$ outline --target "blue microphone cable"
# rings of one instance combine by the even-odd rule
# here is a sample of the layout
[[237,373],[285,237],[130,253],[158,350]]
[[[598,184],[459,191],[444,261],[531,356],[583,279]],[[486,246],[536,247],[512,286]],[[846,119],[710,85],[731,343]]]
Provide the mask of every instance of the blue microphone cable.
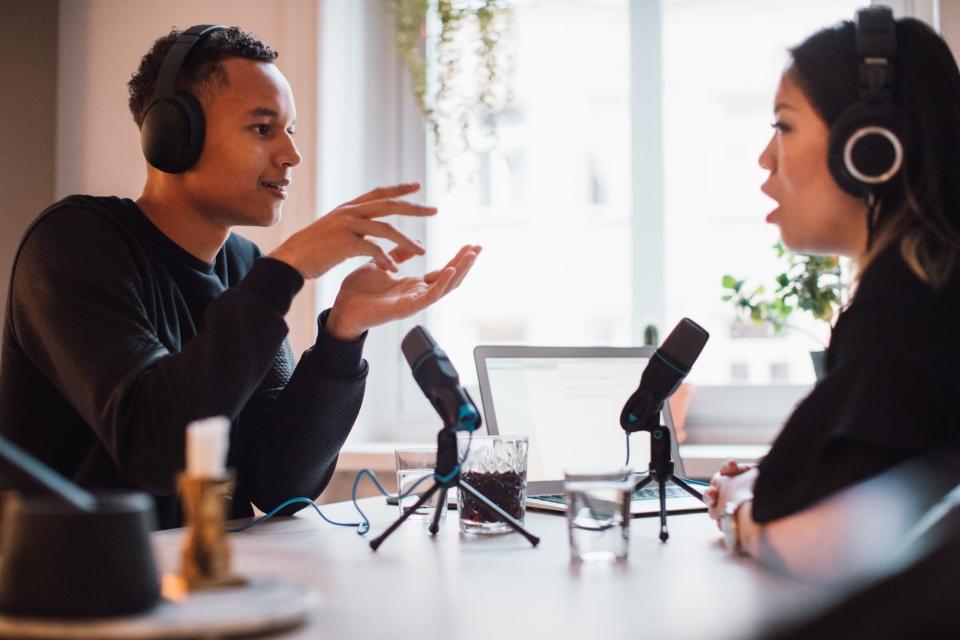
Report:
[[352,501],[362,520],[358,522],[338,522],[328,518],[314,501],[304,497],[296,497],[288,499],[267,513],[243,525],[226,530],[230,533],[238,533],[249,529],[273,517],[283,509],[292,504],[305,504],[313,507],[323,520],[331,525],[343,527],[355,527],[359,536],[366,534],[370,528],[370,521],[360,508],[357,502],[357,490],[361,479],[365,475],[370,477],[381,494],[389,498],[400,500],[410,495],[424,481],[434,476],[426,475],[419,479],[404,492],[395,496],[391,495],[382,485],[376,475],[372,470],[365,468],[360,471],[355,478],[352,490]]
[[426,475],[419,479],[404,492],[394,496],[385,489],[379,479],[373,471],[367,468],[360,470],[355,478],[351,494],[351,499],[356,510],[362,519],[358,522],[339,522],[332,520],[325,515],[314,501],[304,497],[296,497],[288,499],[267,513],[249,522],[234,528],[227,529],[227,533],[238,533],[249,529],[269,519],[291,504],[305,504],[311,506],[325,522],[335,526],[346,527],[355,527],[358,535],[365,535],[370,529],[370,521],[357,502],[357,491],[361,480],[365,475],[369,477],[382,495],[399,501],[413,493],[420,484],[429,478],[439,482],[447,482],[459,473],[462,464],[466,461],[472,443],[473,431],[469,431],[468,441],[464,453],[460,458],[456,467],[447,476],[431,475]]

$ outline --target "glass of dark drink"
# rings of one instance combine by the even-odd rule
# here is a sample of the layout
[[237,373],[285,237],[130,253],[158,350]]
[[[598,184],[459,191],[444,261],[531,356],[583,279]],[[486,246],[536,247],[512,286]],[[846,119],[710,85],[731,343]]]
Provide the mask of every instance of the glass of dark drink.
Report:
[[[526,484],[528,441],[527,436],[513,436],[507,435],[483,436],[458,433],[458,454],[461,461],[461,479],[522,524],[524,520],[526,501]],[[460,489],[458,493],[458,504],[460,528],[463,533],[490,534],[509,533],[513,531],[500,517],[493,513],[477,498]]]

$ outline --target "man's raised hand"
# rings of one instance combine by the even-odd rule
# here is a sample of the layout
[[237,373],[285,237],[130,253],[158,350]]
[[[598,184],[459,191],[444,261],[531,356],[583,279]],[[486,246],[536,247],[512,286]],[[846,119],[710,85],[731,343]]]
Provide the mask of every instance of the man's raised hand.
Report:
[[285,262],[295,269],[306,279],[317,278],[347,259],[360,256],[369,256],[379,268],[391,272],[397,272],[395,259],[368,238],[372,236],[393,242],[403,255],[421,255],[424,251],[419,245],[391,225],[377,219],[392,215],[400,215],[420,217],[434,215],[437,209],[398,199],[421,189],[418,182],[375,189],[340,206],[292,235],[268,256]]
[[[342,340],[354,340],[369,328],[412,315],[428,307],[449,293],[459,285],[470,270],[481,250],[480,246],[466,245],[442,269],[428,273],[422,278],[410,277],[396,278],[373,261],[362,265],[345,278],[326,322],[326,329],[331,335]],[[392,259],[400,263],[415,255],[409,248],[399,246],[389,253]]]

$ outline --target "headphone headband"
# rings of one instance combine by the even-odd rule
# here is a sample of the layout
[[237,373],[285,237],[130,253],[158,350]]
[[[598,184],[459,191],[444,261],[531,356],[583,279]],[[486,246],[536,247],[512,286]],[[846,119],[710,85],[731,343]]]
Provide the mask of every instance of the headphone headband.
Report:
[[875,5],[858,10],[855,20],[856,45],[859,62],[859,96],[861,101],[876,103],[892,98],[893,76],[892,58],[896,55],[897,48],[895,22],[892,10],[887,6]]
[[190,52],[197,46],[210,34],[215,31],[226,29],[223,25],[195,25],[180,34],[178,38],[166,55],[162,64],[155,86],[153,100],[172,98],[175,93],[175,87],[178,75],[182,66]]

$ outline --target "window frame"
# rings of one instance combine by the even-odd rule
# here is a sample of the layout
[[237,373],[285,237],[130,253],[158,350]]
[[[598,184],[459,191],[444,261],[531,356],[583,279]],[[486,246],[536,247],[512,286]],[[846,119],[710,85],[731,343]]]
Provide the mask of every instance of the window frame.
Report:
[[[412,97],[410,80],[395,49],[390,18],[378,0],[328,0],[322,4],[320,27],[319,129],[318,198],[323,212],[374,186],[419,180],[423,185],[422,201],[435,201],[436,187],[430,177],[436,174],[430,141]],[[660,90],[653,99],[649,87],[662,87],[662,32],[663,0],[628,0],[630,13],[631,145],[633,192],[631,205],[634,281],[632,301],[634,344],[642,344],[643,327],[650,322],[664,328],[666,309],[663,138],[663,110]],[[373,329],[366,340],[365,356],[370,364],[366,399],[351,440],[355,442],[431,440],[440,422],[413,380],[398,348],[405,333],[417,324],[429,325],[430,312]],[[755,444],[770,442],[796,404],[812,385],[698,385],[686,427],[692,443]],[[939,0],[887,0],[898,16],[917,16],[939,29],[941,18],[949,17],[950,32],[960,36],[960,11],[940,6]],[[342,266],[316,284],[317,313],[331,304],[343,276],[355,265]],[[423,239],[428,252],[436,241],[424,219],[399,219],[390,221],[410,236]],[[422,272],[423,265],[403,266],[411,273]],[[475,366],[472,362],[457,362],[458,369]],[[468,389],[479,404],[478,389]]]

